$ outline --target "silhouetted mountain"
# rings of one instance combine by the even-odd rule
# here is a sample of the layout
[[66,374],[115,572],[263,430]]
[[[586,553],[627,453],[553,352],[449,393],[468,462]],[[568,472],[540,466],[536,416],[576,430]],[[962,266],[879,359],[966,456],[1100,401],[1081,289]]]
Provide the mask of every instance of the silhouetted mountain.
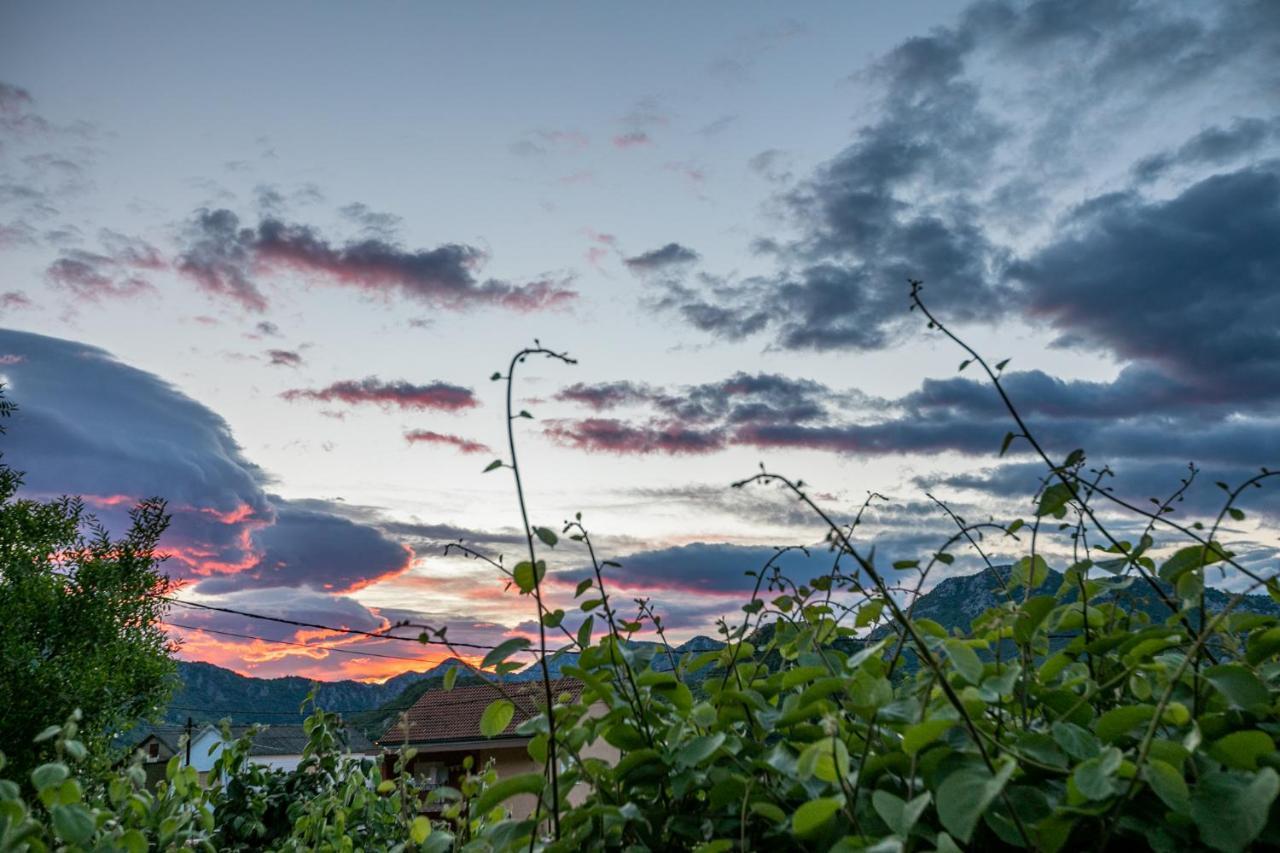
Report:
[[179,661],[178,667],[179,686],[163,716],[166,723],[183,723],[189,716],[197,722],[215,721],[228,716],[235,722],[296,723],[304,719],[299,707],[314,686],[317,702],[325,710],[348,713],[377,709],[402,694],[407,687],[430,678],[441,678],[448,669],[459,664],[451,659],[428,670],[403,673],[381,683],[370,683],[348,680],[329,682],[316,682],[298,675],[266,679],[245,676],[209,663]]

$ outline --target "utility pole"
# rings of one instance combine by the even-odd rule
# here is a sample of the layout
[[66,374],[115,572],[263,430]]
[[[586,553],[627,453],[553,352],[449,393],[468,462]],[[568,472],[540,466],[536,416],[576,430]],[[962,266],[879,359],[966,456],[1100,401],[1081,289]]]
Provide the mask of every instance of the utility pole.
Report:
[[190,767],[191,761],[191,743],[194,723],[192,717],[188,716],[185,728],[186,734],[186,743],[185,747],[186,753],[186,765]]

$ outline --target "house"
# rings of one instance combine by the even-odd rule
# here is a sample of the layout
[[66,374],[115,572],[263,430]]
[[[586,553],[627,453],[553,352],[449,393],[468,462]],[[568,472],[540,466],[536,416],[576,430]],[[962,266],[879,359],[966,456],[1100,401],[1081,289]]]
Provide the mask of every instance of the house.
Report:
[[[136,747],[144,753],[143,764],[149,787],[164,778],[167,762],[173,755],[180,755],[183,765],[189,760],[203,782],[220,755],[225,742],[219,725],[204,724],[192,732],[189,749],[182,748],[181,737],[188,729],[178,726],[163,726],[154,728]],[[263,726],[253,739],[248,756],[248,762],[289,772],[298,766],[309,738],[302,725],[273,725]],[[354,729],[346,728],[342,734],[347,753],[356,758],[367,757],[373,761],[380,751],[368,738]],[[246,725],[231,726],[231,737],[238,738],[251,728]]]
[[143,756],[142,764],[148,789],[153,789],[158,782],[165,777],[166,766],[170,758],[179,753],[182,735],[187,731],[184,726],[166,725],[152,727],[135,746],[135,751],[141,752]]
[[[489,739],[480,733],[480,719],[486,708],[501,696],[493,686],[485,684],[425,692],[376,742],[386,750],[383,755],[383,778],[393,777],[398,747],[408,745],[418,750],[408,769],[426,789],[446,785],[457,788],[464,773],[462,764],[465,757],[472,756],[477,769],[493,758],[499,778],[542,770],[542,765],[532,759],[526,749],[532,738],[516,733],[520,725],[541,711],[546,703],[543,682],[536,680],[525,682],[509,682],[502,686],[517,707],[512,720],[503,732]],[[552,694],[575,701],[581,697],[584,685],[579,681],[565,678],[551,681]],[[507,802],[514,818],[523,819],[532,813],[536,800],[531,795],[522,795]],[[613,762],[619,758],[619,750],[601,741],[584,748],[582,754]]]

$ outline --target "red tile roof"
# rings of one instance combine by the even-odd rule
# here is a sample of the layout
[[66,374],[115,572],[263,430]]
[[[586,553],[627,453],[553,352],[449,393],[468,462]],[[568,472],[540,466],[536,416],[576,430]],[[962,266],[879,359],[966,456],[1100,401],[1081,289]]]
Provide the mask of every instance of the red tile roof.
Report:
[[[494,701],[503,697],[492,685],[459,686],[450,691],[440,690],[425,692],[407,712],[408,742],[413,743],[432,743],[483,739],[479,725],[484,710]],[[497,738],[520,737],[515,732],[518,726],[541,711],[545,703],[544,688],[540,679],[526,682],[507,683],[502,686],[516,706],[512,721]],[[570,701],[576,701],[582,695],[583,683],[573,679],[564,678],[551,681],[552,695],[558,700],[561,695],[568,694]],[[406,741],[406,731],[398,717],[377,742],[391,748]]]

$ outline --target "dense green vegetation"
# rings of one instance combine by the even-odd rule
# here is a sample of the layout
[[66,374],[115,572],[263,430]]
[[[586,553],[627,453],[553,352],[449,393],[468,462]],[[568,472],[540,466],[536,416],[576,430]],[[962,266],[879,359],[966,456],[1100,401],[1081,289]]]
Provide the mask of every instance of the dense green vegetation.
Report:
[[[1000,385],[1001,370],[954,337],[1008,407],[1014,431],[1045,464],[1043,483],[1025,519],[956,523],[955,535],[927,555],[884,554],[859,539],[857,519],[836,518],[814,500],[803,483],[764,469],[737,487],[772,486],[812,511],[830,551],[830,570],[815,577],[788,578],[773,560],[758,569],[739,624],[722,626],[723,647],[677,658],[665,644],[633,644],[634,634],[664,629],[651,607],[632,620],[616,609],[607,578],[625,568],[600,558],[580,517],[554,526],[534,525],[527,515],[510,402],[516,371],[528,358],[571,359],[539,346],[519,351],[507,369],[509,454],[488,468],[512,470],[527,543],[525,558],[511,565],[493,560],[540,619],[539,660],[550,710],[521,726],[543,771],[501,778],[477,771],[460,787],[434,790],[449,806],[434,825],[416,813],[413,781],[403,774],[379,783],[335,753],[332,716],[314,713],[304,778],[269,780],[253,775],[233,748],[207,790],[176,764],[155,796],[139,791],[137,773],[76,774],[83,752],[72,722],[43,733],[49,760],[31,775],[39,797],[24,801],[13,782],[0,784],[0,847],[26,849],[206,848],[500,850],[843,850],[1074,849],[1237,850],[1279,844],[1280,616],[1247,594],[1280,595],[1280,584],[1238,559],[1218,540],[1224,519],[1244,520],[1243,498],[1274,478],[1265,468],[1241,484],[1223,484],[1222,510],[1204,521],[1177,522],[1169,511],[1186,486],[1150,509],[1124,504],[1102,488],[1082,449],[1055,459],[1045,452]],[[962,548],[986,562],[984,594],[946,625],[921,593]],[[578,548],[590,567],[574,596],[586,621],[572,629],[543,596],[547,549]],[[495,697],[481,725],[489,736],[504,730],[514,710],[500,677],[521,668],[512,658],[532,644],[511,639],[483,660]],[[580,702],[551,695],[552,669],[586,684]],[[503,804],[520,793],[538,796],[538,811],[528,820],[510,820]],[[1206,571],[1224,570],[1245,592],[1230,595],[1205,590]],[[999,570],[988,556],[991,542],[1022,551],[1010,567]],[[622,758],[612,763],[583,754],[597,740],[617,746]],[[446,628],[423,625],[421,639],[448,644]],[[935,329],[952,336],[927,310],[913,287],[913,304]],[[1137,522],[1138,535],[1118,536],[1117,517]],[[570,649],[551,664],[552,644]]]
[[[162,500],[145,501],[132,511],[132,527],[122,538],[112,539],[73,497],[42,501],[16,498],[23,476],[0,461],[0,742],[13,774],[23,779],[37,763],[36,736],[48,723],[82,710],[81,740],[105,760],[105,746],[116,730],[154,715],[169,695],[174,664],[168,639],[159,622],[170,583],[160,571],[155,545],[169,522]],[[0,391],[0,417],[14,410]]]

